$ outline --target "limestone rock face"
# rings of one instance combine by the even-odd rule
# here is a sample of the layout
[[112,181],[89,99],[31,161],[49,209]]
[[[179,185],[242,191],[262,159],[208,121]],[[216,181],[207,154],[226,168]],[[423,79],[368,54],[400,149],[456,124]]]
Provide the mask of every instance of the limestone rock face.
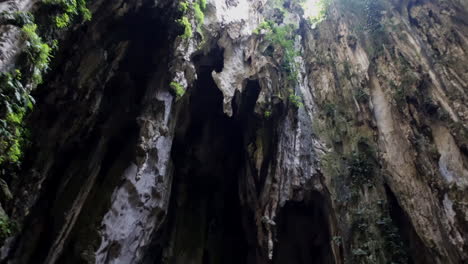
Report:
[[[290,0],[151,0],[96,0],[89,3],[93,19],[58,31],[59,44],[43,82],[31,93],[37,103],[24,122],[31,134],[20,166],[12,170],[3,163],[0,218],[9,217],[10,225],[0,221],[0,236],[2,240],[1,263],[95,263],[104,264],[149,263],[192,264],[221,263],[276,264],[293,263],[468,263],[468,67],[468,6],[464,0],[389,1],[343,0],[323,1],[324,17],[308,18],[300,1]],[[8,72],[21,66],[23,53],[27,46],[19,28],[0,19],[0,71]],[[41,19],[48,12],[36,1],[5,1],[0,3],[0,10],[10,12],[31,12]],[[34,87],[25,76],[24,84]]]

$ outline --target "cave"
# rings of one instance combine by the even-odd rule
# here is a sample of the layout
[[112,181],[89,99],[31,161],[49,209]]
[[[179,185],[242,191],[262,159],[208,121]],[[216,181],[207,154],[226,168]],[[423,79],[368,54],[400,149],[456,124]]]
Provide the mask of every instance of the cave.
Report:
[[[191,93],[188,98],[189,102],[188,107],[182,110],[179,117],[182,125],[176,129],[172,154],[174,172],[173,176],[172,199],[169,209],[170,237],[168,244],[172,251],[167,263],[201,263],[205,264],[226,263],[246,263],[247,247],[246,237],[242,223],[242,209],[240,204],[238,188],[238,178],[244,158],[243,135],[241,126],[242,120],[224,115],[222,106],[223,98],[222,94],[217,88],[211,76],[213,70],[219,71],[222,66],[222,61],[218,60],[221,51],[217,50],[208,56],[200,56],[197,60],[197,71],[198,79]],[[248,97],[255,105],[256,95]]]
[[398,228],[398,232],[407,251],[408,255],[408,264],[417,264],[430,263],[431,261],[427,256],[430,254],[417,234],[407,215],[403,210],[399,204],[394,194],[388,185],[384,185],[386,195],[388,200],[389,206],[389,210],[390,216],[392,220]]
[[[468,117],[467,88],[468,5],[461,1],[417,0],[413,1],[319,0],[216,0],[66,1],[0,0],[0,195],[0,263],[33,264],[284,264],[337,263],[453,264],[468,263],[467,176]],[[352,162],[357,157],[373,164],[371,177],[355,180],[355,169],[368,176],[364,167]],[[235,93],[224,96],[224,89],[235,88]]]
[[314,192],[308,200],[300,202],[290,202],[286,204],[277,220],[278,225],[277,236],[273,261],[274,264],[294,263],[295,264],[308,264],[313,263],[328,264],[335,263],[333,259],[333,254],[330,244],[331,239],[327,215],[326,200],[319,194]]
[[[232,102],[233,116],[229,118],[223,111],[223,95],[216,85],[211,75],[213,71],[219,72],[223,69],[222,50],[214,49],[211,53],[195,58],[198,78],[189,96],[184,99],[189,101],[179,114],[178,121],[182,125],[176,128],[172,156],[174,170],[172,192],[166,228],[166,241],[161,244],[166,248],[159,258],[168,263],[198,263],[203,264],[228,263],[271,263],[256,245],[256,228],[252,210],[241,203],[239,188],[243,188],[238,181],[243,175],[245,166],[255,170],[247,161],[247,145],[255,140],[256,134],[260,128],[268,139],[266,146],[274,145],[275,139],[274,127],[269,120],[263,120],[254,114],[254,108],[261,89],[258,80],[246,80],[244,92],[236,92]],[[287,203],[282,210],[278,220],[279,225],[275,240],[273,264],[288,263],[298,264],[313,263],[334,263],[330,243],[331,239],[329,230],[327,202],[321,194],[313,192],[303,201]],[[274,156],[275,148],[269,148],[262,166],[259,178],[255,178],[257,196],[261,192],[258,186],[263,186],[266,177],[267,165]]]

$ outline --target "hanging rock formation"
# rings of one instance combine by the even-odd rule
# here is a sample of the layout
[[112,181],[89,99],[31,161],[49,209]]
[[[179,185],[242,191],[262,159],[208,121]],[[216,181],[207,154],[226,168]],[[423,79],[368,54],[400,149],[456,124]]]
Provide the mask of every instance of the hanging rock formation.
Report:
[[0,203],[0,238],[2,243],[0,263],[23,264],[96,263],[239,264],[372,263],[457,264],[468,263],[468,67],[468,2],[461,0],[315,0],[320,10],[310,17],[304,0],[136,0],[92,0],[86,8],[84,0],[0,1],[0,96]]

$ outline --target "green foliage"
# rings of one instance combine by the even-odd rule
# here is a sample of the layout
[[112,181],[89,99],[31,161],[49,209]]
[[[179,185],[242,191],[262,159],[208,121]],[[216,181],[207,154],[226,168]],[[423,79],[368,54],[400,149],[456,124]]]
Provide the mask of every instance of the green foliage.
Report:
[[84,21],[89,21],[92,19],[92,15],[91,11],[87,8],[86,4],[86,0],[77,0],[78,9],[78,13],[81,14]]
[[191,38],[193,34],[192,30],[192,26],[190,22],[186,16],[184,16],[181,18],[176,20],[177,23],[184,28],[184,32],[181,36],[181,37],[186,39]]
[[70,18],[68,14],[66,13],[64,13],[55,17],[55,23],[58,28],[62,28],[67,27],[70,23]]
[[267,120],[268,119],[272,116],[272,111],[267,110],[267,111],[264,112],[264,116]]
[[197,0],[199,1],[195,2],[193,7],[194,11],[194,15],[197,22],[197,31],[201,33],[201,26],[203,25],[204,21],[205,18],[204,13],[205,10],[207,5],[206,0]]
[[406,101],[407,91],[403,86],[397,86],[393,83],[390,84],[390,85],[394,91],[394,97],[393,97],[398,108],[401,111],[405,105]]
[[77,16],[81,16],[83,21],[87,21],[91,20],[92,16],[91,12],[86,6],[86,0],[43,0],[44,4],[60,8],[61,14],[54,17],[54,21],[57,28],[62,28],[66,27],[70,25],[72,19]]
[[384,200],[377,200],[377,204],[368,198],[373,196],[369,196],[359,201],[359,206],[355,209],[351,207],[351,231],[350,240],[345,242],[351,245],[351,263],[378,263],[401,264],[408,264],[408,259],[406,249],[403,241],[399,234],[398,229],[390,216],[388,203]]
[[359,187],[365,185],[371,185],[374,183],[375,167],[376,167],[375,162],[376,156],[375,151],[369,142],[367,138],[359,137],[355,145],[356,150],[351,153],[347,159],[348,161],[348,172],[351,179],[351,182],[354,187]]
[[201,10],[205,10],[207,6],[207,4],[206,0],[199,0],[199,4],[201,8]]
[[[385,251],[390,259],[390,263],[395,264],[404,264],[408,263],[408,254],[406,248],[400,235],[398,229],[390,216],[388,206],[383,208],[380,218],[376,223],[384,239],[384,245]],[[381,202],[380,204],[384,206],[387,205]]]
[[16,112],[12,112],[8,113],[5,120],[1,120],[3,125],[0,129],[3,136],[0,142],[0,151],[1,149],[3,154],[0,155],[0,166],[3,162],[7,162],[13,164],[18,164],[23,154],[22,148],[24,141],[23,134],[25,130],[22,126],[23,119],[25,114],[25,109],[17,109]]
[[351,79],[352,75],[351,74],[351,66],[348,60],[346,60],[343,64],[343,71],[344,75],[347,79]]
[[367,184],[372,184],[374,169],[373,164],[369,158],[362,153],[355,151],[349,157],[348,163],[349,175],[350,175],[352,184],[356,186],[361,186]]
[[174,96],[176,96],[176,100],[179,100],[185,94],[185,90],[183,86],[180,84],[176,82],[171,82],[170,85],[171,91]]
[[[398,60],[399,64],[400,79],[398,84],[393,80],[389,80],[389,84],[392,89],[393,93],[393,98],[398,110],[401,112],[406,108],[406,102],[409,97],[414,97],[416,93],[416,88],[419,84],[420,80],[417,73],[415,73],[416,70],[412,68],[409,62],[401,55],[400,55]],[[422,96],[426,97],[426,93]]]
[[4,73],[0,75],[0,98],[2,99],[0,102],[0,113],[2,117],[0,120],[0,165],[6,162],[13,164],[18,164],[22,155],[22,147],[26,141],[24,137],[26,130],[22,124],[26,112],[32,108],[33,101],[26,89],[23,86],[21,82],[21,73],[17,70],[11,74],[9,73]]
[[179,2],[179,11],[185,14],[188,10],[189,6],[189,3],[185,1],[181,1],[183,2]]
[[203,26],[204,20],[204,14],[201,6],[198,2],[194,4],[194,15],[197,22],[197,30],[200,31],[201,27],[202,24]]
[[[187,39],[193,36],[192,26],[190,22],[188,14],[190,5],[190,3],[186,1],[180,1],[179,4],[179,11],[183,13],[182,17],[176,20],[177,23],[184,28],[184,33],[180,37]],[[205,17],[204,12],[207,6],[206,0],[196,0],[192,5],[193,15],[195,19],[197,25],[196,30],[202,35],[201,28],[204,22]]]
[[288,96],[290,102],[297,108],[299,108],[303,106],[302,99],[300,96],[296,95],[292,89],[290,89],[289,92],[290,92],[289,97]]
[[262,23],[261,25],[263,29],[267,29],[268,31],[265,37],[266,41],[271,42],[278,51],[282,54],[281,63],[281,67],[286,74],[288,81],[294,83],[297,81],[298,77],[297,65],[294,59],[301,54],[295,49],[295,41],[294,41],[296,29],[292,24],[281,26],[276,26],[272,21],[267,21],[266,24]]
[[336,109],[336,105],[332,103],[326,103],[323,108],[325,115],[330,118],[334,118]]
[[253,33],[258,35],[259,33],[260,35],[261,30],[265,30],[270,31],[272,30],[272,22],[270,21],[263,21],[253,32]]
[[10,222],[9,218],[5,214],[1,214],[3,215],[0,215],[0,241],[4,241],[7,238],[12,234],[12,225]]
[[27,24],[22,27],[22,31],[25,37],[26,41],[26,52],[27,52],[30,65],[33,67],[33,74],[32,78],[34,83],[38,84],[42,83],[42,73],[48,69],[48,65],[50,61],[51,53],[52,50],[50,46],[42,41],[41,37],[36,33],[37,28],[37,24]]

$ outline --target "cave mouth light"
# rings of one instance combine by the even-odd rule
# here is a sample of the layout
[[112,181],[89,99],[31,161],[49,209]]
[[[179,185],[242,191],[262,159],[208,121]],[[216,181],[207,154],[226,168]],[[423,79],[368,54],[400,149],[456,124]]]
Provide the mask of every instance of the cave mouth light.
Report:
[[302,7],[304,11],[304,18],[308,19],[314,27],[316,25],[325,19],[327,10],[330,3],[330,0],[306,0],[302,3]]

